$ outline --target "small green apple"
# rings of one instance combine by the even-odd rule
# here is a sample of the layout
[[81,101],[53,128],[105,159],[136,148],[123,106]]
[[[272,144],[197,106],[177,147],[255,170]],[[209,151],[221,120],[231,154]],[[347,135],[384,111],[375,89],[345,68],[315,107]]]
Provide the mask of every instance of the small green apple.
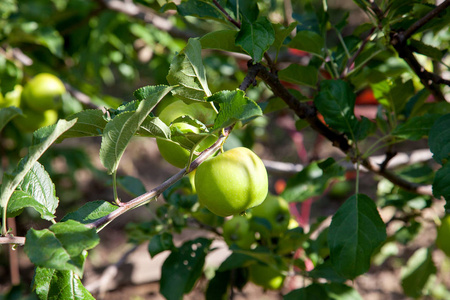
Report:
[[23,89],[21,85],[16,85],[13,90],[8,92],[2,97],[0,93],[0,108],[7,107],[11,106],[20,107],[21,97],[22,91]]
[[60,108],[62,104],[62,100],[61,96],[66,92],[65,86],[59,78],[51,74],[45,73],[40,73],[28,82],[24,87],[22,97],[23,100],[30,109],[41,112],[52,109],[56,110]]
[[249,266],[249,274],[250,280],[257,285],[264,287],[266,289],[273,290],[277,290],[282,287],[284,282],[285,276],[276,270],[266,265],[258,264],[260,263],[256,263]]
[[195,185],[200,203],[207,207],[211,212],[224,217],[241,213],[250,208],[258,205],[262,203],[266,197],[268,192],[268,181],[267,172],[263,163],[259,157],[253,152],[247,148],[239,147],[227,151],[203,162],[197,169],[195,180]]
[[242,249],[250,249],[252,244],[255,242],[255,234],[250,228],[250,222],[246,217],[238,215],[229,220],[224,223],[223,228],[223,236],[226,242],[230,246],[235,244]]
[[[270,232],[271,237],[277,237],[283,234],[288,228],[291,217],[288,202],[281,197],[269,194],[261,205],[255,207],[251,210],[252,218],[263,218],[269,221],[271,227]],[[258,225],[263,226],[255,222],[257,228]]]

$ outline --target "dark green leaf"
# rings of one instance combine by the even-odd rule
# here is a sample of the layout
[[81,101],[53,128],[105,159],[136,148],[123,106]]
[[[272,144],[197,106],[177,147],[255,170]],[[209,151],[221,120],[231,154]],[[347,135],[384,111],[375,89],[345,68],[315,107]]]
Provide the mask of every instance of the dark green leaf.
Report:
[[103,116],[102,110],[96,110],[90,109],[88,110],[84,110],[68,117],[67,120],[76,120],[76,124],[62,135],[58,139],[58,143],[64,139],[69,138],[79,137],[100,136],[103,130],[107,123]]
[[147,87],[147,97],[141,101],[136,111],[122,113],[114,118],[105,126],[102,138],[102,142],[100,152],[100,158],[103,165],[107,168],[109,173],[114,173],[117,169],[121,158],[128,144],[148,115],[156,105],[172,88],[164,85]]
[[201,101],[204,101],[204,98],[211,95],[207,82],[206,75],[201,55],[201,45],[198,39],[194,39],[190,38],[188,42],[187,46],[175,57],[171,63],[168,75],[167,76],[167,80],[172,86],[179,86],[173,90],[172,93],[181,99]]
[[32,207],[41,214],[41,218],[48,220],[54,219],[55,218],[54,214],[58,205],[59,200],[56,196],[55,187],[50,177],[42,165],[36,162],[28,173],[27,173],[18,187],[19,190],[14,192],[8,204],[8,215],[16,215],[13,213],[19,211],[26,207]]
[[422,54],[431,58],[437,61],[441,61],[443,57],[445,52],[440,50],[439,49],[432,46],[426,44],[421,41],[420,41],[413,39],[409,39],[408,42],[410,49],[415,52]]
[[229,256],[223,261],[218,270],[220,272],[222,272],[239,268],[245,267],[249,265],[254,262],[256,262],[254,258],[246,254],[237,252],[232,252],[230,256]]
[[194,16],[200,18],[216,20],[216,21],[227,22],[224,16],[215,5],[211,1],[203,0],[185,0],[180,3],[177,7],[178,13],[182,16]]
[[346,133],[349,138],[354,139],[355,135],[355,131],[358,121],[354,115],[355,95],[353,90],[347,82],[340,80],[323,80],[320,85],[320,90],[317,96],[315,97],[314,102],[318,110],[323,116],[326,123],[331,127],[336,130]]
[[93,222],[107,215],[117,209],[118,207],[106,201],[100,200],[95,200],[97,201],[92,201],[85,204],[77,210],[68,214],[62,218],[61,222],[64,222],[68,220],[74,220],[79,222],[83,224],[88,224]]
[[422,116],[419,116],[408,119],[405,123],[401,124],[394,129],[391,134],[398,137],[411,140],[419,140],[425,137],[427,137],[430,130],[437,119],[441,117],[441,115],[435,114],[426,114]]
[[163,232],[152,237],[148,245],[148,250],[152,258],[156,255],[162,252],[167,250],[171,250],[175,248],[173,243],[173,239],[171,234],[166,232]]
[[182,299],[184,293],[188,293],[193,287],[198,278],[201,276],[206,255],[212,241],[205,238],[198,238],[196,239],[185,243],[176,251],[172,251],[172,252],[163,264],[161,272],[160,293],[169,300],[177,300]]
[[216,271],[214,277],[210,280],[205,294],[206,300],[208,300],[225,299],[227,296],[229,287],[231,283],[231,271],[226,271],[222,272]]
[[40,300],[65,300],[69,299],[74,300],[86,300],[95,299],[84,287],[78,275],[71,271],[59,271],[59,270],[37,267],[34,277],[33,283],[33,287]]
[[134,197],[136,197],[145,193],[146,193],[146,189],[144,185],[141,180],[135,177],[129,176],[121,176],[117,178],[117,184],[125,191],[129,194]]
[[360,121],[356,124],[354,135],[355,136],[355,140],[358,141],[365,139],[368,135],[373,134],[376,130],[377,128],[376,123],[363,116],[362,116]]
[[318,77],[318,68],[311,66],[303,66],[295,64],[291,64],[285,69],[278,71],[279,79],[296,84],[310,86],[315,88],[317,83]]
[[430,276],[431,275],[436,273],[436,267],[433,262],[432,255],[432,250],[425,248],[421,248],[412,255],[408,261],[406,266],[402,268],[401,275],[402,281],[402,285],[405,295],[414,298],[418,298],[423,295],[422,292]]
[[200,38],[201,45],[203,49],[214,49],[232,52],[241,53],[245,53],[241,47],[235,45],[235,39],[238,32],[234,30],[221,30],[217,31],[214,31],[206,34]]
[[236,45],[241,46],[244,51],[250,55],[255,62],[260,62],[264,54],[275,41],[275,33],[271,23],[267,18],[262,17],[257,20],[253,22],[249,22],[245,19],[243,20],[241,28],[236,38]]
[[218,103],[220,107],[219,113],[215,120],[213,130],[226,127],[232,124],[237,121],[246,121],[257,116],[263,115],[261,109],[254,101],[244,95],[246,93],[240,90],[236,90],[234,91],[223,91],[216,93],[206,100],[211,101]]
[[294,38],[288,43],[288,47],[304,51],[315,54],[319,56],[322,56],[324,45],[325,45],[324,40],[320,35],[312,31],[303,30],[298,32]]
[[24,251],[35,265],[42,267],[60,270],[73,271],[80,276],[82,276],[85,257],[85,251],[94,247],[100,242],[95,228],[88,228],[84,225],[72,220],[52,225],[48,229],[40,230],[30,229],[26,236],[26,242],[24,247]]
[[402,79],[399,75],[395,81],[393,81],[390,79],[376,83],[371,85],[374,95],[378,102],[388,109],[388,110],[396,115],[400,115],[408,101],[412,97],[415,95],[415,89],[412,80],[405,81],[404,83]]
[[326,300],[331,300],[331,299],[328,295],[326,290],[322,284],[314,283],[306,287],[294,290],[283,296],[283,300],[319,300],[317,299]]
[[273,44],[277,52],[277,57],[281,47],[286,39],[288,37],[298,24],[297,22],[293,22],[287,27],[285,27],[281,24],[273,24],[274,31],[275,33],[275,40]]
[[447,162],[436,172],[432,187],[433,189],[433,195],[437,198],[444,197],[449,204],[450,202],[450,162]]
[[11,107],[1,108],[0,109],[0,132],[8,122],[16,116],[21,115],[22,115],[22,112],[20,108],[13,106],[9,106]]
[[347,278],[352,279],[365,272],[369,269],[371,256],[373,252],[386,238],[386,227],[381,218],[378,212],[374,201],[367,196],[362,194],[358,194],[351,197],[342,205],[333,217],[329,230],[328,239],[330,254],[333,266],[338,273]]
[[447,161],[450,155],[450,114],[446,114],[438,119],[434,124],[429,132],[429,136],[428,143],[430,150],[433,154],[433,158],[439,163],[442,164]]
[[336,272],[333,267],[330,259],[326,259],[323,263],[316,265],[314,269],[308,273],[309,276],[314,279],[325,279],[332,282],[340,283],[344,283],[347,279],[343,277]]
[[287,185],[281,196],[289,202],[301,202],[312,197],[322,194],[328,186],[330,179],[343,176],[345,170],[335,162],[331,157],[320,163],[314,162],[309,165],[303,170],[287,181]]
[[229,0],[223,2],[227,2],[227,8],[228,8],[233,11],[234,15],[237,16],[236,11],[237,7],[239,10],[239,12],[241,16],[239,19],[246,19],[251,22],[253,22],[258,19],[259,13],[258,0],[244,0],[246,1],[239,0]]

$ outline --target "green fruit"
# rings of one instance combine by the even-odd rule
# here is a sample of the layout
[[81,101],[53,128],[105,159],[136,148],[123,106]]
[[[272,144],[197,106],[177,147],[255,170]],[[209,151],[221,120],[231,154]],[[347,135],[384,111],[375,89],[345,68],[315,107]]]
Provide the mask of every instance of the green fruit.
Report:
[[250,249],[252,244],[255,242],[255,237],[254,233],[250,228],[250,222],[246,217],[242,216],[234,216],[233,218],[225,222],[223,226],[223,236],[226,242],[230,246],[235,244],[242,249]]
[[[186,134],[196,134],[200,133],[200,129],[187,123],[179,122],[171,124],[175,119],[186,115],[199,120],[205,124],[213,123],[216,114],[209,104],[197,102],[191,104],[187,104],[180,100],[171,103],[162,109],[158,116],[162,121],[168,125],[170,124],[171,130],[176,130]],[[190,151],[172,140],[157,139],[157,145],[162,157],[171,164],[179,168],[184,168],[188,162],[190,157]],[[216,139],[214,136],[210,136],[201,142],[195,150],[199,152],[203,151],[214,143]],[[197,157],[195,154],[193,158]]]
[[15,85],[14,90],[7,92],[3,98],[1,94],[0,95],[0,108],[12,106],[18,107],[20,106],[21,98],[22,91],[23,89],[21,85]]
[[[279,236],[285,232],[288,228],[291,217],[290,215],[289,206],[288,202],[282,198],[269,194],[262,204],[252,209],[252,217],[263,218],[269,221],[270,225],[270,231],[271,237]],[[258,228],[258,225],[263,226],[256,222]]]
[[347,181],[339,181],[335,183],[334,183],[331,188],[329,192],[329,196],[333,198],[344,198],[348,196],[352,191],[353,189],[353,184]]
[[283,285],[285,276],[281,274],[276,270],[268,266],[257,263],[249,266],[249,274],[250,280],[257,285],[264,287],[265,289],[274,290],[280,289]]
[[24,101],[29,108],[41,112],[52,109],[56,110],[60,108],[62,104],[62,99],[61,97],[66,91],[65,87],[61,80],[55,76],[51,74],[45,73],[40,73],[28,82],[24,87],[22,96]]
[[450,256],[450,215],[446,215],[442,220],[441,226],[438,228],[437,233],[436,243],[437,247],[443,251],[449,258]]
[[195,180],[195,185],[200,203],[216,214],[223,217],[238,214],[246,210],[262,203],[266,197],[268,192],[268,181],[267,172],[263,163],[259,157],[252,151],[243,147],[239,147],[227,151],[202,163],[197,169]]
[[23,116],[18,116],[12,120],[17,128],[23,132],[32,132],[42,127],[48,126],[54,124],[58,119],[58,114],[56,110],[47,110],[43,112],[38,112],[28,109],[23,109]]

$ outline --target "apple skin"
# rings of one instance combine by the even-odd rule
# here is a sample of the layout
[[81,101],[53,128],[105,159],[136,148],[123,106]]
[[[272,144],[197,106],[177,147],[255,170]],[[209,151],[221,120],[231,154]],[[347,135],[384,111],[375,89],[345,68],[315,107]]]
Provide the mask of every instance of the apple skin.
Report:
[[249,221],[246,217],[238,215],[229,220],[224,223],[223,228],[223,236],[226,242],[230,246],[236,244],[239,248],[244,249],[250,249],[252,244],[255,242],[255,233],[251,230]]
[[15,85],[14,90],[10,91],[4,95],[4,98],[0,93],[0,108],[8,107],[11,106],[20,107],[21,97],[22,92],[23,88],[21,85]]
[[[271,226],[270,233],[272,237],[277,237],[283,234],[288,228],[291,217],[289,209],[289,205],[287,201],[280,197],[270,194],[268,195],[262,204],[256,207],[251,210],[252,216],[253,217],[263,218],[268,220]],[[265,226],[261,224],[255,223],[254,227],[257,230],[259,226]],[[263,232],[268,230],[266,228]]]
[[19,116],[15,117],[12,121],[19,130],[23,132],[32,132],[42,127],[48,126],[54,124],[58,119],[58,112],[55,110],[47,110],[43,112],[37,112],[23,107],[23,116]]
[[51,74],[45,73],[40,73],[33,78],[25,85],[23,90],[22,99],[29,108],[38,111],[43,112],[51,109],[58,110],[62,105],[62,101],[61,97],[66,91],[65,87],[61,80],[57,77]]
[[268,266],[256,263],[249,266],[249,274],[250,280],[255,284],[263,287],[270,290],[277,290],[282,287],[284,282],[285,276],[279,273],[279,272]]
[[239,147],[227,151],[202,163],[197,169],[195,179],[195,184],[200,204],[204,205],[212,212],[222,217],[239,214],[246,210],[262,203],[266,197],[268,192],[268,181],[267,172],[263,163],[259,157],[253,152],[247,148]]

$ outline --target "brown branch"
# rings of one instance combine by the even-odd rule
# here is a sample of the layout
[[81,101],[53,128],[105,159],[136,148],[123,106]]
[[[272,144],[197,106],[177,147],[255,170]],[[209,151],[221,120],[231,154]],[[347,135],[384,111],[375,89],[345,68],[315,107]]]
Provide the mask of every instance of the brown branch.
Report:
[[241,23],[233,19],[228,13],[219,3],[217,0],[213,0],[214,5],[224,14],[228,21],[238,28],[240,29],[241,27]]
[[376,28],[377,27],[373,27],[370,31],[366,38],[365,38],[361,44],[361,45],[351,58],[347,62],[345,70],[342,73],[340,77],[341,79],[345,77],[347,75],[349,71],[356,59],[361,53],[364,49],[367,44],[370,40],[370,38],[374,32]]
[[19,245],[21,246],[25,244],[25,237],[7,236],[5,237],[0,237],[0,244],[12,244]]

